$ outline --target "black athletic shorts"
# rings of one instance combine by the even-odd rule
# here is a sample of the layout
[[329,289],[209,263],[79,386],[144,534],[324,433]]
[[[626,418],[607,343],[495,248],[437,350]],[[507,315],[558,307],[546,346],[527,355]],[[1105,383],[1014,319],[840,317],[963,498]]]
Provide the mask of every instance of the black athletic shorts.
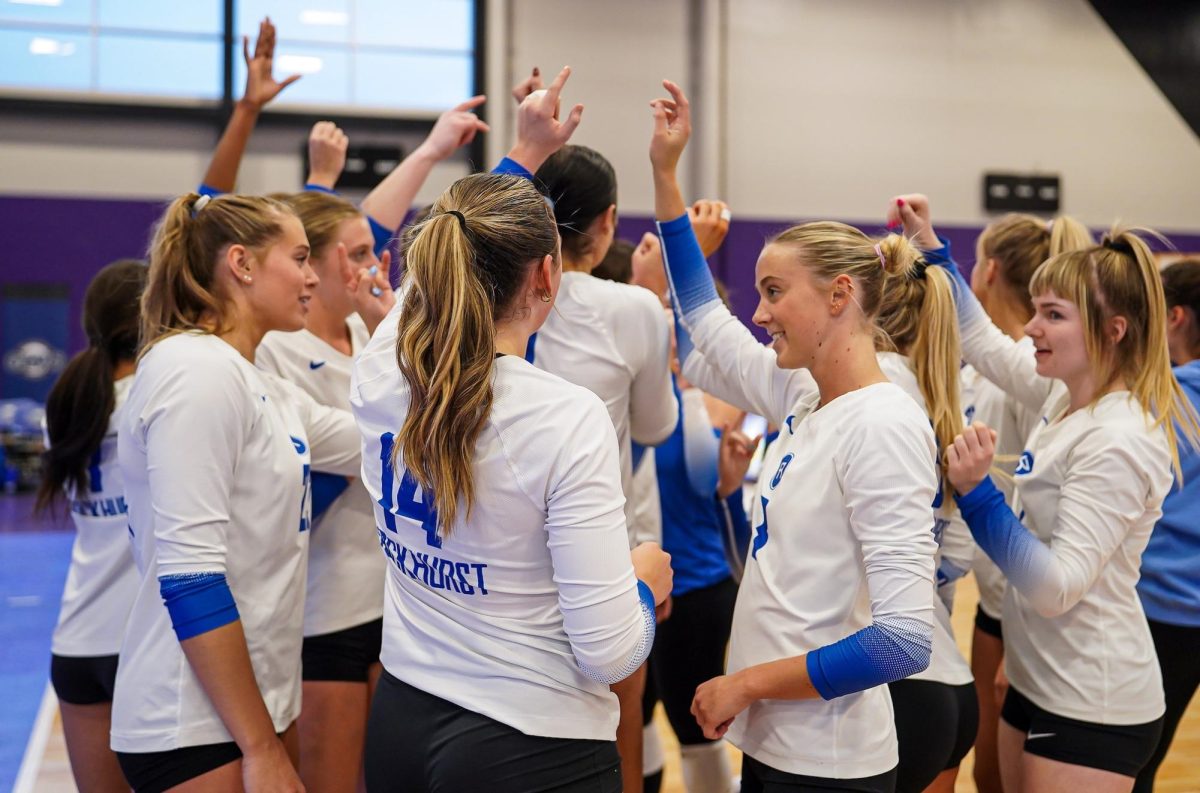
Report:
[[84,657],[71,657],[52,654],[50,676],[56,695],[61,702],[76,705],[89,705],[112,702],[118,663],[118,655]]
[[370,666],[379,662],[382,636],[382,618],[339,631],[304,638],[302,648],[302,680],[311,681],[367,682]]
[[1002,624],[1001,620],[990,616],[982,608],[982,606],[977,606],[975,618],[975,627],[982,632],[999,640],[1003,640]]
[[849,779],[831,779],[786,773],[766,765],[747,755],[743,755],[741,793],[819,793],[825,791],[856,791],[860,793],[894,793],[896,782],[896,769],[873,777]]
[[135,793],[160,793],[241,758],[243,754],[235,742],[195,746],[157,752],[141,753],[117,752],[117,759],[124,775]]
[[486,791],[496,793],[621,793],[620,759],[614,741],[551,738],[526,735],[512,727],[412,687],[383,670],[372,701],[365,747],[365,776],[368,793],[429,793],[433,791]]
[[978,700],[974,684],[952,685],[930,681],[906,679],[889,684],[889,690],[892,698],[899,750],[896,792],[922,791],[943,771],[958,767],[974,744],[979,722]]
[[1162,718],[1147,723],[1134,725],[1105,725],[1059,716],[1040,708],[1010,685],[1001,712],[1002,721],[1026,734],[1023,751],[1065,763],[1099,769],[1135,778],[1141,769],[1150,759],[1156,749],[1163,724]]

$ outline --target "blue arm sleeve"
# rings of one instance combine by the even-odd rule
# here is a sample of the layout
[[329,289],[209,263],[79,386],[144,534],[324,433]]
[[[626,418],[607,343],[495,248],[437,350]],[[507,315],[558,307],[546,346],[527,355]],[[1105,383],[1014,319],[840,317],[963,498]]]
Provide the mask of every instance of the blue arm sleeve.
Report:
[[828,700],[906,678],[928,667],[932,642],[928,627],[917,621],[900,618],[886,621],[880,620],[835,643],[817,649],[807,654],[806,667],[812,683],[823,699]]
[[206,195],[210,197],[216,197],[224,194],[224,191],[219,190],[206,184],[201,183],[197,188],[197,193],[202,196]]
[[338,195],[337,191],[333,189],[324,186],[311,183],[305,183],[302,189],[307,192],[319,192],[331,195]]
[[366,217],[374,239],[374,252],[377,257],[381,256],[395,235],[395,231],[380,223],[372,217],[368,215]]
[[1039,583],[1052,554],[1051,550],[1022,525],[1005,500],[1003,494],[988,476],[969,493],[958,497],[959,509],[977,543],[998,566],[1017,590],[1028,596]]
[[743,493],[740,488],[724,499],[714,495],[718,518],[724,529],[722,536],[726,559],[736,580],[740,583],[751,541],[751,526],[744,509]]
[[195,573],[164,576],[159,578],[160,594],[169,613],[178,639],[182,641],[223,626],[239,619],[237,607],[224,575],[219,573]]
[[[671,221],[657,223],[668,280],[679,310],[690,322],[698,318],[697,310],[714,303],[719,304],[719,297],[710,271],[691,225],[687,212]],[[681,350],[680,360],[684,360]]]
[[956,307],[960,328],[964,328],[981,318],[987,319],[986,314],[952,255],[949,241],[939,236],[941,247],[922,252],[922,257],[928,265],[942,267],[950,276],[950,284]]
[[617,669],[602,670],[594,669],[583,664],[578,664],[582,672],[593,680],[609,685],[622,681],[638,670],[648,657],[653,645],[656,629],[656,611],[653,593],[647,584],[638,579],[637,586],[643,629],[643,634],[632,655]]
[[507,156],[502,159],[498,165],[493,168],[492,173],[501,174],[508,174],[525,178],[532,181],[535,176],[523,166]]

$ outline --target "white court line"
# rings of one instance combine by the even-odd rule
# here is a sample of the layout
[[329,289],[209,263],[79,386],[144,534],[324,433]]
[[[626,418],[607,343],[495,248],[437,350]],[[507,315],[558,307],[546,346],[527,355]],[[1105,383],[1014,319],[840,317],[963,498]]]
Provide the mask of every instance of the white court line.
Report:
[[43,696],[13,789],[13,793],[33,793],[47,743],[57,709],[57,699],[48,681]]

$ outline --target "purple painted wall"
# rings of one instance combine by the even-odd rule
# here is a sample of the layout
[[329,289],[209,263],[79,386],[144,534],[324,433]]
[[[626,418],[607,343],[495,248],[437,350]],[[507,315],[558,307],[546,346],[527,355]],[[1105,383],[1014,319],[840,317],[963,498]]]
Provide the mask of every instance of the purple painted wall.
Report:
[[[83,348],[85,341],[79,322],[83,293],[91,277],[106,264],[118,258],[144,256],[153,225],[165,206],[165,202],[87,199],[0,197],[0,285],[31,283],[57,283],[69,286],[72,319],[69,355]],[[727,284],[737,314],[749,325],[757,300],[753,282],[753,267],[765,240],[790,224],[785,221],[765,221],[739,218],[734,220],[723,248],[711,259],[715,273]],[[982,227],[939,226],[939,231],[949,238],[965,270],[974,265],[974,240]],[[636,243],[645,231],[654,230],[651,218],[641,216],[622,216],[618,235]],[[1173,233],[1168,236],[1180,250],[1200,251],[1200,234]],[[859,227],[871,234],[883,233],[883,227],[864,224]]]

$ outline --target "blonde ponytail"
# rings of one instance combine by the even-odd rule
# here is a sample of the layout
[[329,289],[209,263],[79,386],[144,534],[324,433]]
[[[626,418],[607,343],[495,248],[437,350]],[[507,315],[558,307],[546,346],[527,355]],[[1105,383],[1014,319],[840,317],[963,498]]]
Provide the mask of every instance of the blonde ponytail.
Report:
[[410,391],[409,407],[393,450],[393,464],[405,467],[431,498],[438,517],[438,533],[447,537],[459,516],[461,498],[469,518],[475,495],[473,468],[476,443],[487,421],[493,401],[491,380],[494,365],[496,322],[517,306],[529,267],[557,251],[558,240],[554,218],[545,201],[528,180],[504,175],[473,175],[455,182],[432,207],[428,216],[407,234],[402,321],[396,347],[397,362]]

